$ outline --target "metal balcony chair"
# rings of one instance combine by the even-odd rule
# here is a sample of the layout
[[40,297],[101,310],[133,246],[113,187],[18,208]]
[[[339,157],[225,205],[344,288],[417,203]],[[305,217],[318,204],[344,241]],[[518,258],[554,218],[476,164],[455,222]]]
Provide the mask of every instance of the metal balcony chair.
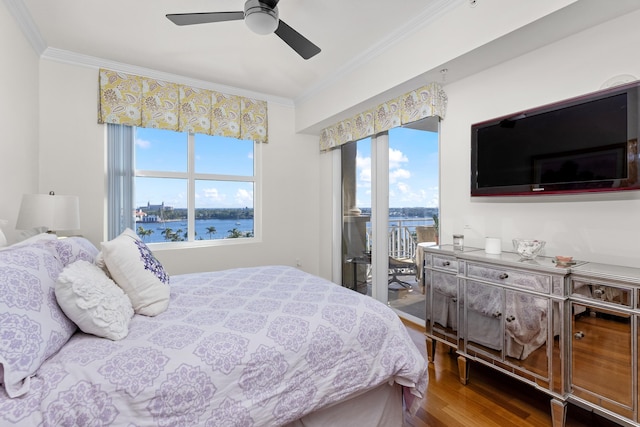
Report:
[[401,275],[415,275],[416,265],[413,258],[396,258],[389,256],[389,272],[391,277],[389,278],[388,285],[395,283],[399,284],[410,292],[413,290],[413,286],[409,283],[400,279],[398,276]]
[[405,226],[394,226],[390,228],[388,239],[389,245],[389,277],[388,285],[396,283],[409,291],[413,291],[413,286],[399,277],[401,275],[408,275],[415,274],[417,271],[415,260],[415,241],[409,229]]

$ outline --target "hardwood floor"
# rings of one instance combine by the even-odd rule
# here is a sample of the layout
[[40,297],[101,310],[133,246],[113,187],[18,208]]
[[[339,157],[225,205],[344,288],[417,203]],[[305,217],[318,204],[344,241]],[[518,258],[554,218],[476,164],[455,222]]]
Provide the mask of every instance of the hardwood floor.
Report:
[[[444,345],[437,345],[435,361],[429,365],[429,384],[424,405],[413,417],[405,416],[404,427],[499,427],[512,426],[551,427],[549,396],[508,376],[477,363],[471,363],[470,378],[466,386],[461,384],[458,379],[457,356],[454,352],[449,352]],[[599,416],[573,405],[568,405],[566,427],[590,427],[595,426],[612,427],[616,424]],[[423,329],[406,321],[405,323],[413,340],[426,358],[426,351]]]

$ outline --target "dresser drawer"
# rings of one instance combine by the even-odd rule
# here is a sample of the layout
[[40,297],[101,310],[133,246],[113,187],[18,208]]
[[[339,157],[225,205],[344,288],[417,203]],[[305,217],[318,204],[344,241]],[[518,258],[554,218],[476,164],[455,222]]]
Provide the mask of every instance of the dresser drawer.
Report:
[[441,255],[440,254],[436,255],[431,255],[431,267],[435,269],[449,271],[455,274],[457,273],[458,264],[458,260],[455,256]]
[[548,294],[551,290],[551,276],[539,273],[504,268],[497,266],[491,266],[481,265],[469,262],[467,264],[467,277],[501,285],[505,285],[514,286],[534,291]]
[[602,282],[572,278],[570,291],[573,298],[582,298],[606,303],[618,306],[631,307],[633,300],[633,289],[620,286],[614,286],[606,282]]

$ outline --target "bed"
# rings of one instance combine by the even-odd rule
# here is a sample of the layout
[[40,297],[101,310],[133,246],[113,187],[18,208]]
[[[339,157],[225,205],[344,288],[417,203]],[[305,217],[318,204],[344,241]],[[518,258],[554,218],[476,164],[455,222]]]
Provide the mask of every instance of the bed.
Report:
[[[101,251],[81,237],[59,239],[49,235],[39,235],[0,251],[0,425],[67,426],[314,426],[341,425],[402,426],[404,411],[415,411],[421,404],[428,381],[427,362],[415,346],[397,315],[382,303],[295,268],[284,266],[267,266],[168,276],[143,242],[123,233],[129,249],[102,245]],[[134,287],[149,281],[156,287],[142,290],[123,287],[117,276],[138,269]],[[118,311],[89,304],[103,284]],[[104,257],[115,248],[124,268],[119,273],[112,259]],[[105,275],[93,279],[97,268]],[[138,302],[141,296],[149,297],[144,305]],[[82,299],[82,291],[94,296]]]

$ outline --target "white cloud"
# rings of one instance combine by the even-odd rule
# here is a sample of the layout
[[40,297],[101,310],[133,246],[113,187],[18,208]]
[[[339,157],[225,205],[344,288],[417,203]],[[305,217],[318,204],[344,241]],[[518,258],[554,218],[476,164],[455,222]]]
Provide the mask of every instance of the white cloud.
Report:
[[146,149],[151,147],[151,142],[147,140],[136,138],[135,143],[135,145],[141,148]]
[[398,182],[398,180],[406,179],[410,179],[411,175],[410,171],[409,171],[405,169],[394,169],[396,170],[391,170],[389,174],[389,182],[393,184],[394,183]]
[[356,168],[358,176],[358,180],[363,184],[368,183],[367,187],[370,186],[371,180],[371,157],[362,157],[358,155],[356,158]]
[[403,194],[407,194],[410,192],[410,188],[408,184],[401,182],[397,184],[397,187],[400,193]]
[[213,187],[211,188],[206,188],[202,190],[202,194],[205,199],[205,203],[218,202],[222,202],[226,199],[225,198],[224,194],[219,193],[218,189]]
[[402,163],[406,163],[409,161],[405,154],[404,154],[399,150],[394,149],[390,148],[389,151],[389,171],[401,167]]
[[238,189],[235,196],[236,201],[241,205],[247,205],[252,206],[253,204],[253,193],[245,189]]

